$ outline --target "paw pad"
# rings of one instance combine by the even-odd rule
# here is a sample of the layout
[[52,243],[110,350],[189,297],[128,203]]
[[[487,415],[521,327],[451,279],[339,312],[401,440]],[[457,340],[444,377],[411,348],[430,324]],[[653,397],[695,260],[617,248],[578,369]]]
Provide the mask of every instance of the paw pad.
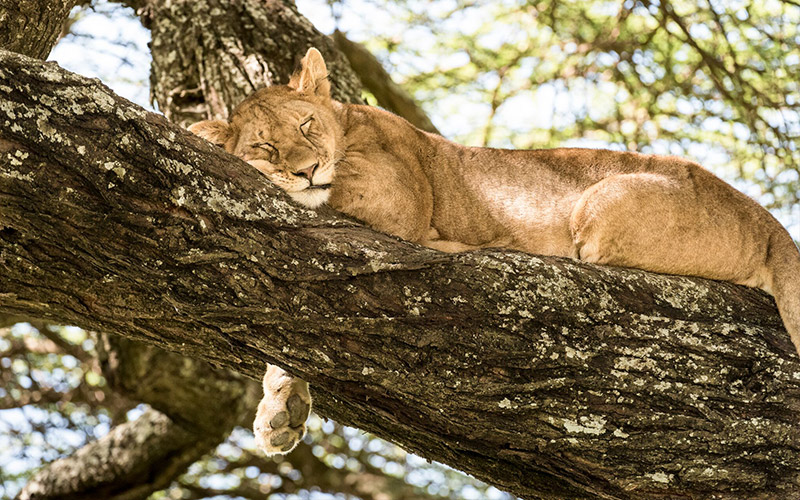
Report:
[[280,411],[271,419],[269,423],[271,428],[278,428],[283,427],[287,423],[289,419],[287,411]]
[[299,394],[294,394],[287,400],[287,407],[289,414],[290,426],[297,427],[305,423],[310,413],[310,403],[303,401]]
[[267,454],[277,454],[289,452],[298,444],[305,434],[306,429],[305,424],[311,409],[311,400],[306,383],[289,375],[282,371],[272,370],[276,367],[271,367],[264,378],[265,395],[259,405],[254,425],[254,432],[257,446]]

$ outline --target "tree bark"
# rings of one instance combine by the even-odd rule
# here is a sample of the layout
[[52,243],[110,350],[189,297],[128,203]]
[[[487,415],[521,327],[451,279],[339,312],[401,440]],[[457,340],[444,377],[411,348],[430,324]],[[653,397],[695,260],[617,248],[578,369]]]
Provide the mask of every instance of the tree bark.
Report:
[[[138,420],[115,429],[99,440],[91,443],[71,456],[52,463],[37,473],[19,494],[20,499],[58,499],[103,498],[119,500],[144,499],[170,484],[176,476],[226,438],[235,425],[249,425],[261,391],[258,384],[229,372],[215,369],[201,360],[187,358],[151,347],[101,334],[104,344],[106,378],[116,390],[155,407]],[[60,34],[72,6],[83,2],[0,2],[0,19],[7,21],[0,36],[0,45],[37,58],[45,58]],[[0,313],[0,324],[12,324],[25,319]],[[223,405],[227,412],[207,412],[216,405]]]
[[[225,370],[212,370],[206,363],[102,334],[106,377],[113,388],[134,400],[147,403],[162,412],[163,426],[150,425],[149,419],[127,425],[123,434],[149,444],[145,447],[118,453],[119,431],[115,431],[75,455],[52,464],[38,473],[23,491],[20,498],[93,498],[142,499],[169,483],[184,467],[210,450],[228,434],[235,423],[250,427],[260,387],[252,381],[231,375]],[[229,2],[206,0],[176,2],[144,1],[133,4],[151,30],[154,63],[151,73],[155,98],[163,111],[173,118],[187,122],[213,115],[212,108],[224,117],[241,98],[261,86],[288,80],[295,56],[313,44],[326,52],[340,99],[360,103],[360,83],[333,48],[329,39],[317,31],[290,5],[279,2]],[[315,458],[307,446],[294,453],[293,465],[315,464],[293,488],[312,485],[336,493],[335,483],[341,491],[366,497],[382,494],[376,485],[390,484],[392,498],[418,498],[412,487],[393,479],[377,480],[374,473],[358,476],[328,467]],[[85,461],[103,453],[105,467],[98,471],[92,462]],[[226,407],[226,412],[207,412],[214,407]],[[83,472],[76,476],[64,475],[79,470]],[[255,28],[260,35],[254,38],[250,32]]]
[[[214,369],[202,360],[189,358],[114,336],[100,335],[103,369],[106,379],[115,391],[151,405],[137,420],[114,427],[109,434],[88,444],[71,455],[53,462],[34,475],[18,495],[18,500],[88,500],[100,498],[108,500],[144,500],[153,493],[165,488],[189,466],[222,442],[236,425],[249,425],[260,396],[261,386],[232,372]],[[224,412],[215,410],[225,408]]]
[[85,0],[0,0],[0,33],[0,48],[41,59],[45,59],[62,33],[62,29],[73,7]]
[[116,426],[106,436],[83,447],[70,456],[55,461],[32,478],[18,496],[19,500],[57,499],[62,500],[89,500],[93,499],[118,500],[133,500],[146,499],[155,491],[166,488],[175,477],[219,442],[218,436],[202,436],[186,430],[167,416],[153,409],[148,409],[137,420]]
[[316,408],[323,414],[390,439],[423,456],[441,461],[525,498],[788,498],[800,491],[797,411],[800,404],[800,368],[770,297],[754,290],[725,283],[595,266],[567,259],[494,251],[446,255],[376,233],[327,210],[311,211],[294,205],[250,166],[113,94],[101,84],[38,61],[4,52],[0,53],[0,310],[118,333],[257,377],[270,361],[309,381],[316,389]]

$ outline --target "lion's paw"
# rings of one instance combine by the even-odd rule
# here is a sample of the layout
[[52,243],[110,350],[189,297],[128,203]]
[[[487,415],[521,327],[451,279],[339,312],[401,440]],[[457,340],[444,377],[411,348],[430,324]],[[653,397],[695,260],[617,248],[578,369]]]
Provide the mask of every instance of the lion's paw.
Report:
[[264,377],[264,397],[260,403],[254,423],[254,432],[257,446],[267,454],[281,454],[290,452],[302,439],[306,430],[305,423],[310,413],[311,405],[311,399],[306,382],[291,375],[278,367],[270,365]]

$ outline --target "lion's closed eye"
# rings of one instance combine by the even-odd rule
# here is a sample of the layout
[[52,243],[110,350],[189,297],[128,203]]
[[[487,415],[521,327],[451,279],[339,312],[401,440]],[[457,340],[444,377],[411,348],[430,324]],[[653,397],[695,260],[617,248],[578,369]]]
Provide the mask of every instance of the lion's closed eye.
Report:
[[299,127],[302,135],[307,140],[313,144],[312,137],[314,134],[312,128],[313,117],[310,117],[301,123]]
[[280,154],[278,149],[272,143],[268,142],[260,142],[252,145],[253,148],[256,148],[267,152],[267,160],[273,163],[277,163],[280,158]]

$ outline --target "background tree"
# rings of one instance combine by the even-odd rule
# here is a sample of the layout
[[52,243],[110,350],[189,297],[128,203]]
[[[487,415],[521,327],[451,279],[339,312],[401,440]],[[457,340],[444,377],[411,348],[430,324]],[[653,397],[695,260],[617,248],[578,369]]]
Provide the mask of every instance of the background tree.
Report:
[[[187,79],[189,83],[178,82],[178,84],[172,85],[164,85],[161,89],[166,89],[170,92],[165,91],[160,100],[159,98],[159,103],[164,102],[170,102],[170,98],[175,104],[175,109],[186,109],[186,106],[190,107],[197,106],[197,100],[192,100],[192,97],[197,95],[195,89],[195,94],[192,94],[192,90],[197,88],[197,81],[205,78],[209,81],[211,81],[211,85],[206,84],[206,86],[203,91],[204,94],[209,94],[214,95],[215,92],[220,95],[223,91],[219,89],[214,90],[213,84],[215,83],[213,78],[209,78],[208,76],[199,77],[195,75],[195,80]],[[252,68],[252,66],[242,65],[245,69],[239,77],[238,82],[236,77],[231,77],[236,83],[251,82],[260,78],[258,71],[253,72],[253,71],[248,72],[246,68]],[[495,136],[495,131],[497,130],[496,123],[486,122],[490,124],[483,128],[482,140],[488,142],[496,141],[498,139],[493,139]],[[501,115],[502,108],[499,104],[503,99],[498,98],[491,102],[490,105],[492,120],[498,120]],[[174,52],[169,50],[164,50],[161,55],[167,62],[161,65],[165,68],[168,68],[170,64],[174,64],[174,60],[170,63],[171,54],[187,54],[191,52],[186,50]],[[155,19],[170,19],[170,16],[174,16],[177,14],[174,11],[168,12],[169,15],[160,16],[157,11],[150,10],[149,12],[145,11],[150,18]],[[219,99],[217,111],[215,113],[220,114],[224,114],[227,99],[223,98]],[[491,56],[491,51],[488,51],[485,57],[485,62],[490,62],[498,60],[502,62],[502,58],[494,57]],[[208,50],[209,57],[213,57],[214,53],[214,49]],[[225,74],[237,75],[237,71],[231,70]],[[185,115],[187,120],[191,120],[191,111]],[[236,96],[236,92],[229,90],[227,92],[232,96]],[[257,61],[255,67],[264,66],[261,62]],[[566,16],[562,19],[574,19],[573,17]],[[499,91],[495,92],[493,90],[493,94],[502,95]],[[576,14],[572,11],[567,11],[566,14]],[[227,45],[231,47],[235,47],[236,43]],[[174,33],[174,31],[166,30],[166,33]],[[506,69],[504,73],[511,71],[511,69]],[[225,64],[221,64],[222,67],[228,67]],[[509,68],[513,68],[513,65],[509,64]],[[503,90],[499,86],[495,89]],[[790,106],[788,111],[792,111],[792,107]],[[474,73],[471,75],[467,73],[468,76],[474,76]],[[178,114],[173,114],[174,119]],[[791,56],[791,49],[789,52],[789,56]],[[497,48],[493,50],[497,53]],[[178,72],[178,74],[184,73],[186,72]],[[602,22],[598,25],[603,26]],[[480,78],[476,78],[476,80],[480,80]],[[208,92],[210,88],[212,92]],[[171,111],[167,111],[168,115]],[[233,51],[234,55],[237,52]],[[791,60],[791,57],[786,58]],[[159,65],[156,62],[156,67]],[[157,73],[154,70],[154,75]],[[175,29],[173,25],[172,29]],[[192,32],[190,29],[188,32]],[[590,136],[592,134],[586,134]],[[213,106],[213,101],[211,105]]]

